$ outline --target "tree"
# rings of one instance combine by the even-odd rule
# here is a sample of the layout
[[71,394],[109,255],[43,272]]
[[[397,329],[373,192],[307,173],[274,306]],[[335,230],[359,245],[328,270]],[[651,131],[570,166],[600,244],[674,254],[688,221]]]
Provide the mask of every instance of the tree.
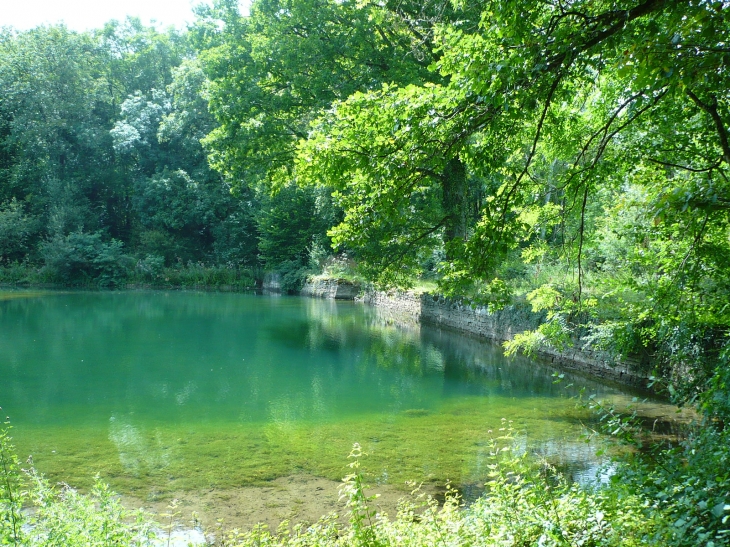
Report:
[[[368,2],[321,0],[261,0],[253,3],[250,17],[241,17],[234,1],[220,1],[212,9],[202,9],[193,31],[202,50],[200,57],[211,82],[208,91],[211,109],[220,124],[204,141],[213,166],[225,176],[235,190],[254,189],[261,203],[273,203],[267,195],[294,182],[293,163],[298,141],[307,137],[310,124],[336,100],[343,100],[355,93],[379,88],[385,81],[401,84],[441,78],[427,69],[431,61],[429,28],[423,29],[424,21],[443,16],[445,3],[396,2],[385,6]],[[289,212],[304,215],[290,226],[311,221],[308,208]],[[289,259],[300,261],[301,247]],[[327,239],[324,232],[312,237],[317,240]],[[262,256],[270,256],[271,252],[264,250]]]
[[88,33],[74,33],[62,26],[38,28],[27,32],[4,31],[0,37],[0,82],[4,91],[0,106],[0,209],[5,237],[3,260],[33,260],[51,255],[40,250],[41,244],[63,246],[72,233],[82,238],[101,238],[98,244],[111,245],[114,239],[143,255],[157,250],[172,263],[177,259],[234,264],[256,263],[256,235],[250,202],[234,199],[222,177],[210,169],[200,139],[216,127],[202,94],[207,81],[185,37],[173,30],[161,33],[132,18],[123,23],[111,22],[101,30]]
[[115,179],[109,154],[111,141],[108,135],[109,122],[103,105],[106,99],[103,82],[99,78],[99,54],[97,46],[89,36],[76,34],[63,27],[40,28],[19,34],[5,33],[0,43],[0,80],[3,91],[0,117],[4,120],[3,148],[5,152],[2,186],[5,200],[14,198],[24,203],[28,213],[43,219],[43,226],[50,231],[66,233],[81,226],[96,229],[100,218],[111,213],[96,197]]
[[[561,287],[545,288],[555,322],[544,326],[540,340],[550,343],[548,334],[583,328],[621,353],[644,351],[676,368],[691,357],[670,348],[702,348],[702,365],[691,366],[697,395],[708,383],[729,322],[723,302],[726,282],[728,203],[728,128],[730,109],[728,90],[728,8],[723,2],[636,0],[596,2],[480,2],[481,18],[476,26],[441,21],[434,34],[435,60],[442,80],[408,85],[386,85],[339,100],[313,124],[307,138],[299,141],[295,176],[300,183],[329,186],[344,211],[343,221],[330,231],[336,243],[356,251],[367,272],[385,284],[406,283],[420,270],[421,258],[444,244],[448,252],[442,266],[441,290],[462,295],[474,286],[492,290],[506,262],[549,256],[575,274],[572,281]],[[606,273],[606,230],[618,233],[625,246],[620,259],[635,273],[634,277],[612,276],[602,289],[620,313],[612,315],[584,295],[587,275]],[[482,181],[481,191],[489,192],[462,237],[457,237],[464,185],[450,186],[454,167],[461,165],[467,181]],[[590,294],[601,294],[602,286],[593,283]],[[534,301],[548,302],[535,292]]]
[[211,84],[209,92],[211,109],[221,125],[206,138],[213,165],[239,185],[254,186],[260,182],[269,182],[289,172],[297,142],[307,136],[308,124],[335,100],[343,100],[355,92],[378,88],[384,81],[401,83],[430,78],[426,68],[430,60],[416,58],[407,28],[372,5],[353,1],[337,2],[330,0],[260,0],[252,4],[250,17],[240,17],[235,1],[220,1],[213,8],[201,10],[196,25],[201,56]]
[[59,234],[63,236],[80,229],[88,231],[105,230],[110,236],[129,241],[131,227],[130,200],[131,185],[125,165],[118,163],[110,132],[114,124],[120,99],[139,88],[129,86],[170,82],[172,66],[163,61],[180,62],[171,51],[177,35],[161,35],[133,20],[123,26],[112,22],[101,34],[71,32],[63,26],[41,27],[25,32],[6,31],[0,38],[0,80],[3,90],[3,99],[0,105],[2,165],[2,202],[14,198],[23,203],[28,213],[39,218],[42,228],[38,236]]
[[[412,193],[443,188],[445,166],[461,160],[476,175],[501,175],[505,182],[484,208],[460,259],[471,272],[489,277],[508,240],[520,239],[521,230],[514,230],[514,217],[536,185],[529,172],[542,152],[544,139],[551,138],[550,155],[568,166],[557,183],[584,202],[590,193],[590,178],[599,166],[607,148],[636,121],[650,116],[666,103],[685,102],[697,95],[684,82],[702,74],[711,78],[717,91],[723,56],[725,12],[706,2],[671,4],[660,1],[637,2],[578,2],[567,9],[548,3],[484,3],[482,21],[476,29],[452,24],[441,25],[436,46],[442,54],[437,64],[447,83],[405,87],[389,86],[374,92],[353,95],[325,114],[301,148],[301,170],[312,183],[318,178],[353,197],[340,232],[347,232],[349,213],[360,205],[379,212],[407,202]],[[446,207],[419,230],[406,230],[424,236],[428,229],[437,230],[450,216]],[[385,230],[378,241],[398,241],[397,230]],[[700,108],[712,114],[716,98],[713,94]],[[715,136],[705,133],[705,142],[723,139],[724,129]],[[412,220],[417,224],[425,215],[416,207]],[[580,113],[588,100],[592,102],[589,117]],[[345,238],[358,248],[355,232]],[[408,226],[404,219],[395,228]],[[704,37],[709,43],[694,44]]]
[[121,104],[121,117],[111,130],[115,150],[134,181],[132,200],[136,230],[136,245],[142,254],[162,256],[168,265],[183,262],[220,260],[231,263],[254,263],[256,259],[256,236],[250,204],[231,195],[230,188],[219,174],[209,169],[200,139],[216,126],[207,109],[202,93],[206,80],[197,62],[190,59],[174,69],[172,83],[163,90],[153,89],[146,93],[138,91]]
[[8,263],[21,260],[27,256],[31,250],[30,244],[39,227],[37,221],[25,213],[21,204],[14,198],[5,204],[0,206],[0,264],[4,262]]

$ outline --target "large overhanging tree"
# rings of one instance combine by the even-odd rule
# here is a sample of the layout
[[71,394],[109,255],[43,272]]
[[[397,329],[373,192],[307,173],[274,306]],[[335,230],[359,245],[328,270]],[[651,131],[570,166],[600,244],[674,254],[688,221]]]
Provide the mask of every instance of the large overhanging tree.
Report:
[[[291,185],[332,195],[342,219],[329,232],[336,247],[352,252],[368,277],[384,285],[408,285],[435,256],[441,257],[441,289],[452,294],[469,294],[488,301],[503,301],[510,290],[503,271],[508,261],[563,263],[568,276],[531,294],[534,307],[549,310],[550,321],[542,330],[520,340],[524,346],[556,339],[587,321],[594,340],[613,343],[621,352],[643,349],[655,356],[668,348],[711,348],[717,358],[728,323],[728,211],[730,206],[728,78],[730,18],[727,3],[701,0],[435,1],[425,3],[317,0],[260,0],[253,4],[250,17],[241,17],[231,0],[222,0],[202,16],[194,31],[206,49],[201,55],[210,81],[210,106],[221,124],[206,140],[212,162],[236,187],[263,190]],[[288,219],[297,208],[287,207],[263,218]],[[713,373],[696,374],[701,384]],[[675,351],[674,361],[688,359]]]
[[[683,347],[716,347],[730,321],[727,311],[728,215],[730,200],[728,125],[730,101],[730,12],[727,2],[646,0],[586,1],[481,2],[479,24],[446,21],[435,26],[434,65],[442,80],[406,86],[392,85],[356,93],[332,106],[299,142],[296,177],[301,184],[328,184],[344,211],[344,220],[330,231],[336,244],[355,250],[367,273],[384,284],[407,284],[433,249],[445,245],[442,289],[459,294],[478,281],[492,291],[503,288],[493,280],[504,258],[520,247],[523,256],[537,256],[550,238],[551,248],[574,272],[574,284],[560,291],[550,286],[532,296],[536,306],[551,309],[556,322],[523,343],[543,341],[580,315],[584,318],[592,303],[584,296],[588,259],[605,262],[605,234],[618,233],[624,269],[593,291],[615,301],[617,315],[601,317],[604,330],[593,334],[632,350]],[[476,220],[465,224],[464,211],[474,207],[468,191],[470,181],[480,181],[487,198],[479,201]],[[624,299],[615,296],[628,291],[634,296]],[[696,376],[701,383],[709,377],[703,373]]]
[[[312,189],[294,185],[293,165],[298,142],[307,137],[310,125],[337,101],[342,101],[356,93],[379,89],[385,82],[403,86],[413,82],[440,81],[443,77],[427,69],[433,61],[433,20],[447,20],[456,12],[448,3],[399,1],[378,5],[349,0],[258,0],[252,4],[249,16],[240,16],[236,1],[220,0],[213,8],[203,9],[193,31],[202,49],[201,57],[211,83],[209,91],[210,107],[221,125],[205,139],[212,165],[226,176],[234,189],[244,193],[253,191],[262,204],[260,249],[266,266],[279,268],[286,261],[302,262],[311,248],[325,243],[326,231],[315,218],[337,214],[330,206],[324,215],[321,205],[330,192],[325,181],[319,180],[326,189],[316,196]],[[290,185],[300,190],[290,189],[275,197],[268,196]],[[288,231],[299,235],[287,239]],[[301,230],[308,225],[308,235]],[[285,254],[282,245],[289,249]]]
[[[354,95],[336,105],[314,125],[312,134],[300,144],[298,176],[305,182],[325,181],[336,188],[337,196],[346,211],[345,221],[333,230],[337,242],[360,249],[362,259],[388,280],[397,280],[403,266],[417,266],[415,249],[426,251],[443,227],[453,248],[451,269],[489,278],[504,250],[522,235],[517,220],[520,211],[546,183],[538,175],[538,164],[549,156],[565,165],[556,181],[552,176],[550,184],[568,194],[570,208],[583,215],[593,188],[604,180],[601,164],[610,148],[623,146],[622,134],[633,131],[644,118],[673,127],[671,139],[706,143],[689,159],[663,149],[657,162],[684,171],[703,170],[709,176],[721,177],[727,162],[726,104],[727,14],[722,3],[650,0],[643,2],[484,2],[480,24],[474,27],[450,23],[439,26],[436,47],[440,57],[435,66],[446,82],[406,87],[392,86]],[[481,217],[465,239],[460,237],[454,194],[464,194],[463,184],[450,175],[456,162],[464,162],[472,175],[499,180],[498,188],[482,208]],[[657,134],[649,142],[631,141],[631,156],[651,159],[667,134]],[[578,222],[578,273],[585,225]],[[710,196],[694,196],[697,206]]]

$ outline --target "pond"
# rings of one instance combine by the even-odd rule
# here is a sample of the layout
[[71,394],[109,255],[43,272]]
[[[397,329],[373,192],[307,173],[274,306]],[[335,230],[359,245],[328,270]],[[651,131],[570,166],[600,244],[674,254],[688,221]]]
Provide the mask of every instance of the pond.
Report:
[[[318,489],[345,476],[352,443],[359,442],[368,456],[363,463],[370,483],[404,492],[408,480],[441,487],[449,480],[469,496],[477,495],[487,478],[490,440],[508,423],[514,430],[516,448],[540,455],[577,477],[593,475],[597,468],[596,445],[581,438],[592,417],[572,399],[581,388],[619,402],[630,401],[631,394],[576,377],[556,385],[551,369],[525,358],[504,359],[499,346],[431,328],[398,326],[380,317],[377,310],[358,303],[246,294],[168,291],[96,292],[0,291],[0,403],[13,424],[12,436],[22,459],[32,454],[34,465],[51,479],[86,488],[97,474],[123,495],[149,503],[187,495],[197,496],[200,506],[215,511],[216,503],[230,505],[232,493],[246,488],[260,505],[265,486],[283,491],[292,484]],[[315,498],[309,510],[324,512]]]

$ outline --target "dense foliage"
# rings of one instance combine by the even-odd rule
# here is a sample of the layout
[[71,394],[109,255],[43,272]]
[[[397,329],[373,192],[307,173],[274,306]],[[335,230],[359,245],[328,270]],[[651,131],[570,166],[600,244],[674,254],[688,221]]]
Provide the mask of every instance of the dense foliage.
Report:
[[193,32],[208,84],[209,105],[219,124],[204,140],[213,166],[239,191],[260,196],[259,251],[266,261],[288,273],[306,271],[330,237],[335,251],[354,259],[360,274],[382,286],[410,286],[420,275],[436,278],[443,293],[496,307],[525,296],[548,319],[538,330],[521,334],[507,349],[531,351],[543,345],[569,345],[578,337],[621,358],[631,355],[658,379],[655,385],[681,402],[700,403],[706,414],[724,420],[728,408],[729,242],[728,189],[730,103],[728,73],[728,7],[725,2],[660,0],[555,2],[350,2],[262,0],[253,4],[250,17],[239,16],[235,2],[221,1],[202,11]]
[[[209,160],[233,189],[257,203],[258,259],[294,277],[312,268],[328,245],[354,259],[362,276],[383,285],[408,285],[423,274],[437,278],[444,293],[502,305],[513,295],[528,295],[537,311],[546,310],[551,318],[541,329],[518,338],[513,349],[565,342],[580,334],[619,357],[634,354],[657,370],[668,391],[695,402],[711,387],[727,384],[723,374],[727,325],[728,261],[727,174],[728,161],[727,6],[717,1],[574,2],[568,7],[550,2],[398,2],[258,1],[247,17],[239,15],[236,2],[221,1],[200,10],[198,21],[190,32],[207,79],[206,96],[218,124],[204,138]],[[728,403],[716,392],[702,401],[711,414]]]
[[215,125],[201,92],[206,82],[186,35],[175,31],[159,32],[132,19],[122,24],[113,22],[96,32],[79,34],[58,25],[19,33],[5,28],[0,36],[0,186],[0,261],[6,280],[55,281],[64,283],[113,285],[128,279],[155,280],[149,269],[196,264],[227,266],[232,270],[257,265],[256,230],[251,204],[233,197],[222,178],[210,169],[200,141]]
[[355,252],[366,273],[384,283],[405,283],[423,271],[426,260],[441,248],[446,259],[439,264],[442,291],[489,301],[494,290],[527,288],[536,310],[548,309],[552,319],[539,330],[518,340],[525,348],[582,333],[619,355],[646,354],[675,392],[681,388],[672,378],[683,376],[684,395],[691,399],[706,391],[727,338],[728,246],[728,52],[728,11],[722,2],[576,2],[567,7],[549,2],[484,2],[476,20],[465,10],[461,22],[436,22],[433,67],[443,80],[404,86],[393,83],[339,100],[312,125],[310,135],[299,143],[296,175],[302,183],[331,185],[345,217],[331,232],[335,243]]

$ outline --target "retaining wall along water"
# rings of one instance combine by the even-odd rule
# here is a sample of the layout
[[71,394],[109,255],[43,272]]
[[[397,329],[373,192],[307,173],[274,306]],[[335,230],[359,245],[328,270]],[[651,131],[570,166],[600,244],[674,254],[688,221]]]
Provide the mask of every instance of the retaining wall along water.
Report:
[[[362,291],[357,285],[335,279],[321,279],[308,282],[302,292],[303,295],[327,298],[354,299],[359,292],[363,293],[357,299],[376,307],[386,320],[397,322],[419,323],[439,326],[499,342],[511,340],[515,335],[526,330],[534,330],[544,319],[544,315],[533,312],[527,303],[518,303],[492,313],[485,306],[474,306],[437,295],[424,294],[402,291]],[[648,376],[641,372],[641,362],[637,359],[616,360],[608,353],[595,349],[587,341],[577,338],[572,347],[562,350],[551,347],[543,347],[537,353],[540,358],[561,368],[628,385],[645,388],[648,382]]]
[[301,295],[321,298],[350,300],[355,300],[357,296],[361,293],[361,288],[359,285],[346,280],[331,278],[333,279],[326,278],[324,279],[316,279],[308,281],[301,290]]

